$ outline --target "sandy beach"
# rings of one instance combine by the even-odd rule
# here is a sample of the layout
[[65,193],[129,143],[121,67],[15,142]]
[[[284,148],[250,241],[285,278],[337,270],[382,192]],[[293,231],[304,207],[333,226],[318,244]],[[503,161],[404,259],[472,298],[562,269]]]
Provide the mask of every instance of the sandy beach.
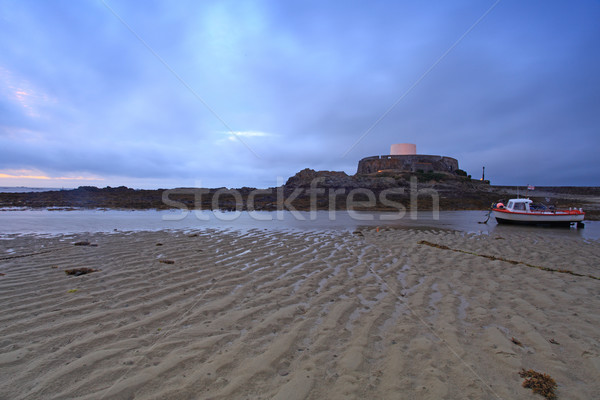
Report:
[[[254,229],[245,232],[211,229],[182,232],[124,232],[49,236],[5,235],[0,242],[0,399],[494,399],[544,399],[521,385],[520,369],[533,369],[550,375],[558,383],[558,399],[600,399],[600,279],[600,241],[522,233],[509,236],[467,234],[453,231],[376,229],[372,227],[353,232],[343,231],[310,232]],[[84,267],[100,270],[80,276],[66,275],[65,270]]]

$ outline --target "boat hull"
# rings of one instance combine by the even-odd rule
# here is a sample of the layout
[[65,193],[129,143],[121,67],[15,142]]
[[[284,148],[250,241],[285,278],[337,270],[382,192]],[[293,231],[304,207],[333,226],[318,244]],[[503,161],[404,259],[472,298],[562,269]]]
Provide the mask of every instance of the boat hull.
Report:
[[569,226],[570,224],[580,222],[584,220],[585,215],[583,212],[575,211],[571,211],[552,213],[537,213],[529,212],[527,213],[515,212],[504,210],[493,210],[493,214],[497,222],[501,224],[515,224],[538,225]]

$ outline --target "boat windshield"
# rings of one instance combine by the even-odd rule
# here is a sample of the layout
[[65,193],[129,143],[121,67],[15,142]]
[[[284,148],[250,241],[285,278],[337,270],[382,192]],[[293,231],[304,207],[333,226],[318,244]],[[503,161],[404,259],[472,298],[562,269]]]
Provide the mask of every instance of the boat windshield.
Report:
[[524,211],[526,210],[525,205],[525,203],[518,202],[514,204],[514,210]]

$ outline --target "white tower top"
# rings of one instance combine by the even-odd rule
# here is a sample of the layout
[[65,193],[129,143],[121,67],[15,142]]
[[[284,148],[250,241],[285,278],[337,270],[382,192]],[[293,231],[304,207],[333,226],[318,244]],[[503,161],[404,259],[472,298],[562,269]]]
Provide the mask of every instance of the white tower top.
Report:
[[391,147],[390,151],[390,155],[413,155],[417,154],[416,151],[416,144],[406,143],[400,143],[396,144],[392,144]]

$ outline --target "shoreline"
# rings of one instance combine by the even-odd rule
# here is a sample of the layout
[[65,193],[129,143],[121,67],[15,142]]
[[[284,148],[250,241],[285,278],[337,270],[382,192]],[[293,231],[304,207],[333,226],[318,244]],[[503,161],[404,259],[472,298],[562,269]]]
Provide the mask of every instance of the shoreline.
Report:
[[[186,188],[147,190],[136,190],[123,187],[109,188],[82,187],[70,190],[22,193],[0,193],[0,208],[13,207],[26,207],[34,209],[68,208],[142,210],[150,209],[163,210],[170,209],[240,211],[274,211],[357,210],[378,212],[411,211],[429,211],[437,209],[441,211],[459,211],[468,210],[487,211],[493,202],[516,196],[519,191],[517,187],[492,186],[475,181],[469,182],[460,180],[439,182],[396,181],[381,177],[364,182],[366,186],[349,187],[323,186],[321,178],[308,182],[298,182],[298,186],[287,186],[265,189],[244,188],[238,189],[218,188],[214,189],[198,188]],[[535,201],[554,204],[558,208],[576,207],[585,209],[587,220],[600,220],[600,187],[539,187],[534,191],[525,194]]]
[[[14,399],[78,397],[82,399],[104,397],[151,399],[162,398],[397,398],[399,392],[415,398],[538,398],[521,386],[520,368],[545,372],[558,382],[558,398],[599,398],[600,344],[597,339],[600,301],[598,280],[530,268],[526,264],[569,269],[578,274],[599,275],[600,242],[524,232],[515,236],[466,234],[459,232],[362,228],[358,231],[288,232],[253,229],[245,233],[208,228],[191,231],[74,234],[43,238],[31,234],[0,241],[1,256],[24,256],[0,260],[0,303],[6,312],[2,315],[0,364],[5,372],[0,380],[0,391]],[[67,276],[64,270],[83,267],[100,270],[81,276]],[[456,252],[421,244],[420,240],[465,252]],[[503,257],[517,264],[477,255]]]

